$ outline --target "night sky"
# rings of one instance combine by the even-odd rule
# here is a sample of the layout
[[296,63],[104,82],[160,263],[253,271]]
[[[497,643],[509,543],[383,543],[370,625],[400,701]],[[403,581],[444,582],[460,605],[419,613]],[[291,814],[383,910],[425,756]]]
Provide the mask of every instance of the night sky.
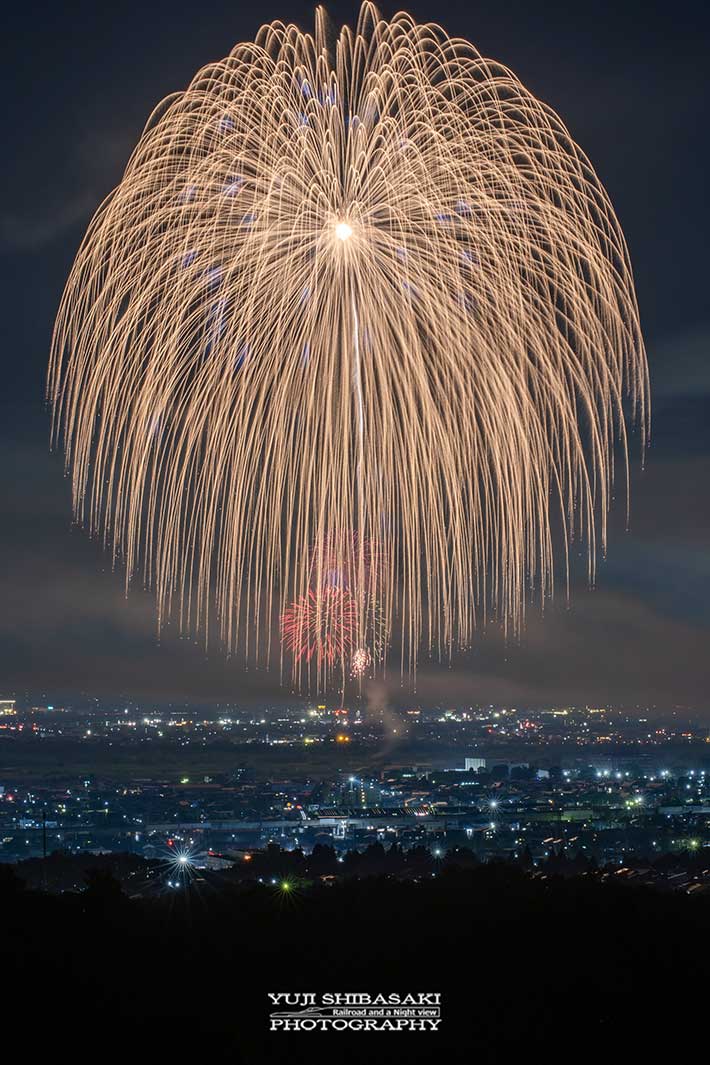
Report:
[[[392,674],[388,688],[375,691],[393,701],[532,704],[575,702],[650,705],[658,712],[688,707],[710,721],[710,499],[710,304],[707,297],[708,226],[707,21],[706,3],[533,3],[516,0],[455,3],[417,0],[406,6],[419,21],[434,20],[513,69],[534,93],[555,108],[590,158],[612,198],[630,247],[650,365],[652,394],[652,445],[642,472],[637,444],[632,459],[631,529],[627,532],[622,498],[612,518],[608,559],[600,561],[596,590],[576,581],[570,607],[562,594],[543,618],[533,609],[522,642],[505,644],[495,629],[481,634],[473,652],[443,669],[422,662],[415,697]],[[50,455],[44,381],[52,323],[66,275],[91,214],[116,183],[149,113],[162,96],[185,87],[197,68],[226,54],[237,41],[253,39],[260,23],[276,17],[312,29],[313,7],[276,0],[269,6],[211,1],[92,3],[18,4],[4,19],[6,103],[0,233],[4,297],[0,434],[0,558],[0,696],[16,692],[127,694],[135,698],[274,702],[288,697],[274,673],[244,671],[241,663],[167,630],[157,641],[152,597],[138,588],[125,600],[123,573],[113,572],[100,546],[72,524],[69,489],[60,455]],[[357,6],[329,4],[333,22],[354,21]]]

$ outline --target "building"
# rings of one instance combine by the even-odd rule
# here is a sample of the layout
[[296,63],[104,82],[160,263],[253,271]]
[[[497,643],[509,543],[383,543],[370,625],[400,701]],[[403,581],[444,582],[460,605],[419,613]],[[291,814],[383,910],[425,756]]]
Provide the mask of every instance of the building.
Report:
[[465,760],[465,770],[478,772],[486,769],[486,759],[478,757],[467,757]]

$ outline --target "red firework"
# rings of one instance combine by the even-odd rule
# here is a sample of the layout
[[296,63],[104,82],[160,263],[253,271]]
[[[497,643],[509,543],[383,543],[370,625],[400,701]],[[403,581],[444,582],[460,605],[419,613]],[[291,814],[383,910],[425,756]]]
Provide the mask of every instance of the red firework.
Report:
[[315,659],[317,667],[326,664],[331,667],[348,659],[353,648],[357,632],[357,605],[350,592],[341,587],[327,585],[317,590],[312,588],[284,611],[281,620],[283,645],[293,654],[295,661],[309,663]]

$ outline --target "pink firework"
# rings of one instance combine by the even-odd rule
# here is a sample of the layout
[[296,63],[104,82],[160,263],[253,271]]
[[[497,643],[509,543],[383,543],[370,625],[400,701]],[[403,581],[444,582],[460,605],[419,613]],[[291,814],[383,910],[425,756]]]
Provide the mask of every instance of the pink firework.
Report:
[[295,662],[315,663],[318,667],[325,665],[329,667],[346,661],[351,654],[357,630],[357,604],[347,589],[335,586],[325,586],[319,589],[311,589],[284,611],[281,620],[283,645],[293,654]]

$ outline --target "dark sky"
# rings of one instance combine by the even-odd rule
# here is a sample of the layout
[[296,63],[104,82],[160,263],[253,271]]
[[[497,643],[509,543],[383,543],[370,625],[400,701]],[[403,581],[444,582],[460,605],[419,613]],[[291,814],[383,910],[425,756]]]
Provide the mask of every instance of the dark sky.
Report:
[[[444,671],[421,664],[417,698],[424,702],[605,702],[691,708],[710,720],[710,500],[710,304],[708,300],[708,17],[705,2],[559,4],[495,0],[455,3],[416,0],[408,8],[421,22],[433,19],[515,70],[528,87],[557,110],[590,158],[611,196],[630,246],[650,364],[653,402],[652,444],[645,472],[634,455],[631,531],[624,530],[623,506],[613,519],[608,560],[601,562],[596,590],[575,585],[570,609],[562,598],[544,618],[532,613],[523,641],[506,646],[495,631],[481,634],[474,652]],[[168,632],[157,642],[152,597],[136,589],[126,601],[122,573],[112,573],[100,547],[72,525],[69,492],[60,456],[50,454],[43,391],[50,332],[61,289],[86,224],[102,198],[113,188],[150,111],[162,97],[185,86],[198,68],[254,36],[260,22],[279,17],[312,28],[312,7],[276,0],[269,6],[212,1],[19,4],[4,19],[6,85],[0,226],[3,283],[0,483],[0,695],[15,691],[126,693],[137,698],[247,701],[287,697],[274,674],[255,672]],[[330,4],[333,22],[354,21],[356,4]],[[388,696],[395,702],[410,696],[393,677]]]

